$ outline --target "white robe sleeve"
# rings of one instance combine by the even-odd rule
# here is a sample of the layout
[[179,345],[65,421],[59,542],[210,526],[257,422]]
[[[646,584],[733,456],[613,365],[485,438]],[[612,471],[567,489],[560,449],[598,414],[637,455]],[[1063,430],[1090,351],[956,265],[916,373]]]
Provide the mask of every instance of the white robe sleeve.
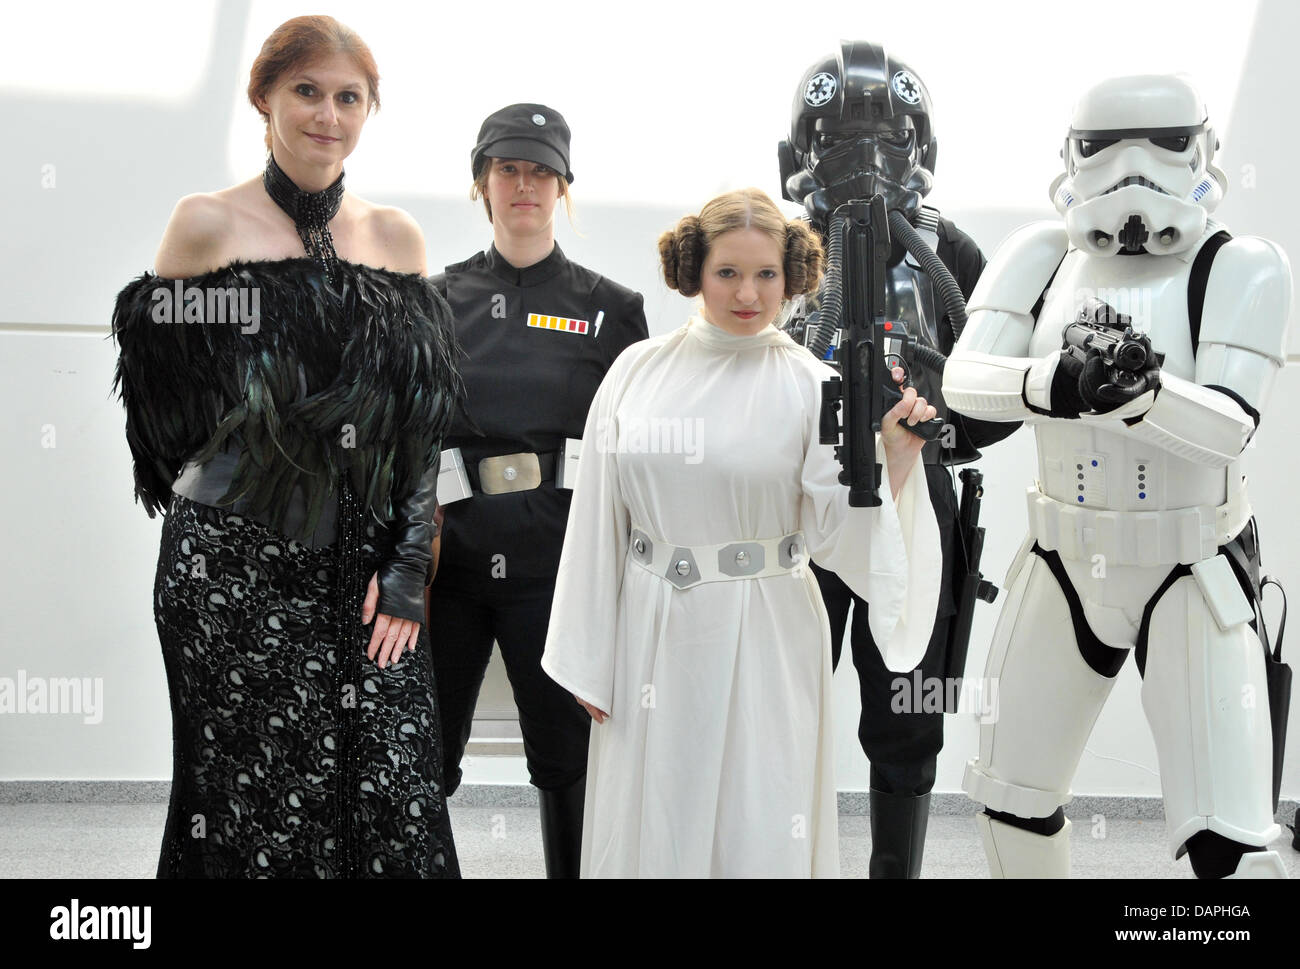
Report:
[[803,494],[800,518],[812,561],[838,575],[853,592],[868,602],[870,630],[888,670],[905,673],[917,667],[926,652],[937,610],[942,564],[938,527],[927,489],[924,468],[919,455],[895,502],[889,484],[889,471],[883,445],[877,435],[876,458],[883,465],[879,493],[883,503],[875,508],[851,508],[848,503],[848,488],[837,481],[841,467],[835,459],[833,446],[819,444],[814,412],[808,424],[802,479]]
[[615,656],[621,586],[629,542],[630,517],[620,492],[616,462],[617,428],[614,417],[628,370],[626,358],[637,351],[629,347],[606,375],[589,409],[558,573],[541,668],[561,686],[603,712],[612,713]]

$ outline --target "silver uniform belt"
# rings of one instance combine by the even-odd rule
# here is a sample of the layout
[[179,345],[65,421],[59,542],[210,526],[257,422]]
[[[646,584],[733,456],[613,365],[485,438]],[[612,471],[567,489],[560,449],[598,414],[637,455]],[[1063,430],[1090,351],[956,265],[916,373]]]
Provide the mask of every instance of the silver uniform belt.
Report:
[[558,452],[523,452],[485,457],[476,462],[465,462],[459,447],[442,451],[438,488],[438,502],[444,505],[469,497],[476,493],[495,495],[538,489],[544,482],[553,481],[556,488],[570,490],[575,486],[581,439],[567,439]]
[[630,537],[629,556],[636,564],[682,589],[709,582],[787,575],[807,562],[806,542],[800,531],[779,538],[698,546],[680,546],[655,538],[639,527],[633,527]]

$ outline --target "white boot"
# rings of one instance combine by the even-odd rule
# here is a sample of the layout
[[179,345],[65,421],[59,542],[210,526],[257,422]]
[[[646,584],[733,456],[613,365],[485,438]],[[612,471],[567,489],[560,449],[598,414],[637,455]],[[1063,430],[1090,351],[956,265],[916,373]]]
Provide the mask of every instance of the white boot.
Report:
[[982,812],[976,816],[992,877],[997,878],[1068,878],[1070,871],[1070,841],[1071,822],[1066,818],[1062,828],[1051,836],[1040,835],[994,819]]
[[1285,865],[1277,851],[1251,851],[1242,855],[1238,865],[1233,874],[1226,876],[1227,879],[1289,879]]

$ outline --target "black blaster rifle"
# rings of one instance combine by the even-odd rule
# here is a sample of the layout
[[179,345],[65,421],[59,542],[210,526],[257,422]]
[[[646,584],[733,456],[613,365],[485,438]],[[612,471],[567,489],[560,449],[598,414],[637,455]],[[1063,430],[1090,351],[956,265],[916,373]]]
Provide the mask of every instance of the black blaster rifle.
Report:
[[[890,371],[898,365],[911,374],[918,344],[901,322],[884,320],[887,265],[892,247],[884,198],[876,195],[868,202],[856,201],[837,207],[828,225],[833,250],[837,239],[842,241],[842,278],[844,291],[839,326],[843,334],[834,359],[840,376],[824,380],[819,441],[836,445],[835,455],[843,467],[839,481],[849,486],[849,504],[854,507],[873,507],[881,504],[879,493],[881,466],[875,460],[875,433],[880,430],[882,419],[903,396]],[[938,439],[945,422],[937,418],[906,428],[926,441]],[[842,445],[839,406],[842,399],[845,404]]]
[[[952,574],[957,610],[951,620],[945,645],[944,677],[960,681],[964,676],[976,598],[992,604],[998,595],[998,587],[984,578],[979,569],[986,530],[978,524],[983,491],[981,471],[967,467],[959,473],[962,484],[957,527],[957,554],[953,555]],[[958,713],[955,701],[950,707],[948,694],[945,690],[944,713]]]
[[1148,337],[1133,330],[1130,316],[1121,313],[1099,298],[1087,297],[1075,321],[1066,326],[1062,348],[1080,363],[1085,363],[1093,352],[1099,354],[1106,367],[1108,383],[1099,388],[1098,393],[1105,399],[1127,401],[1147,391],[1149,381],[1148,372],[1161,368],[1165,354],[1154,351]]

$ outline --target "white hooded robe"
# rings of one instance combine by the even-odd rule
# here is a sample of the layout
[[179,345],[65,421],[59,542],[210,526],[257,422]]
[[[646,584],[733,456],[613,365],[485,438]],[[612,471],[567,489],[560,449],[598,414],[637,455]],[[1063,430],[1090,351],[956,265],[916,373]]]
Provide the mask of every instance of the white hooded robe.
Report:
[[695,316],[683,329],[627,347],[608,372],[590,408],[542,665],[557,683],[611,716],[592,725],[582,850],[582,876],[837,876],[837,811],[830,702],[831,656],[829,625],[817,582],[806,566],[779,576],[707,582],[681,590],[628,557],[632,527],[673,545],[692,546],[772,539],[802,530],[811,559],[840,575],[853,591],[870,602],[870,627],[890,670],[911,671],[925,653],[936,609],[941,562],[938,531],[919,457],[895,504],[883,467],[878,508],[850,508],[832,449],[817,439],[822,383],[835,372],[772,326],[753,336],[735,336]]

